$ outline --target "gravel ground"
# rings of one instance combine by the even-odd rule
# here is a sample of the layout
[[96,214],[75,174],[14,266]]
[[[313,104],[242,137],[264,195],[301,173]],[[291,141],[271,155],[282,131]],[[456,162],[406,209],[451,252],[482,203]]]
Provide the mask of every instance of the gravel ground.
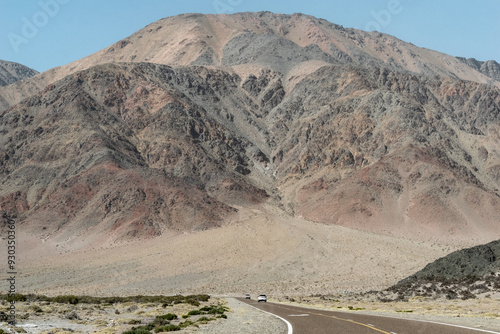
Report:
[[227,298],[228,307],[232,310],[227,315],[227,319],[216,323],[201,327],[187,330],[185,333],[191,333],[228,334],[232,334],[236,333],[241,334],[253,334],[257,333],[262,334],[287,334],[287,326],[283,321],[275,317],[232,298]]
[[[100,333],[104,334],[119,333],[123,332],[124,328],[119,325],[121,317],[128,319],[131,315],[124,311],[125,303],[124,306],[116,305],[110,308],[99,311],[93,306],[79,305],[87,310],[92,309],[92,315],[88,315],[85,310],[81,308],[77,310],[82,317],[86,319],[84,324],[66,319],[59,314],[52,314],[40,313],[40,315],[32,314],[28,320],[21,320],[16,329],[6,324],[0,324],[0,328],[9,333],[19,332],[22,328],[25,333],[38,334],[42,333],[46,334],[54,333],[61,334],[70,332],[79,333]],[[198,327],[187,327],[178,333],[214,334],[252,334],[256,333],[263,334],[287,334],[287,326],[283,321],[273,316],[232,298],[221,298],[221,303],[227,302],[226,306],[230,309],[226,314],[228,319],[219,319],[203,324]],[[140,305],[139,312],[134,318],[139,318],[139,314],[145,315],[151,313],[151,309],[144,308],[144,305]],[[120,308],[120,314],[115,314],[114,310]],[[187,313],[187,309],[179,312],[181,313]],[[183,303],[175,307],[183,307]],[[95,327],[99,321],[100,326]]]

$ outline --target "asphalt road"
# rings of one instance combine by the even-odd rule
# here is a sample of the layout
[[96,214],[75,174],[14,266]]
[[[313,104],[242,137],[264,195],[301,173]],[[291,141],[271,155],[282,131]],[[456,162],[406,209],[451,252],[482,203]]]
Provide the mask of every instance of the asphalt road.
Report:
[[356,313],[328,311],[318,310],[272,303],[258,302],[255,300],[246,300],[242,298],[237,299],[262,310],[278,316],[288,321],[291,325],[293,329],[293,334],[374,334],[378,333],[393,334],[466,334],[497,333],[492,331],[476,330],[470,328],[426,322],[378,316],[374,316]]

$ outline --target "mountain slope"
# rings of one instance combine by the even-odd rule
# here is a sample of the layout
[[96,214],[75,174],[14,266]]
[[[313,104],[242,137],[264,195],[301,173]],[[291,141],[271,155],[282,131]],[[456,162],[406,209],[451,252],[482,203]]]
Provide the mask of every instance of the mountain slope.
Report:
[[290,215],[326,224],[335,224],[376,233],[421,240],[433,240],[470,245],[495,240],[500,234],[500,89],[488,78],[455,58],[413,46],[389,36],[348,29],[304,15],[279,15],[265,12],[228,15],[183,15],[158,21],[127,38],[89,57],[1,89],[0,95],[14,104],[0,112],[0,209],[15,212],[35,233],[67,240],[78,234],[90,239],[105,236],[119,239],[209,228],[233,222],[239,209],[257,207],[265,202],[284,210]]
[[180,231],[218,226],[235,210],[217,200],[217,196],[230,199],[241,192],[239,205],[257,203],[267,196],[265,192],[241,181],[249,158],[241,153],[252,146],[245,138],[237,137],[222,126],[210,120],[210,116],[177,88],[179,84],[184,88],[185,83],[175,82],[182,76],[189,80],[200,75],[191,70],[180,70],[179,76],[169,67],[147,64],[131,65],[103,65],[68,77],[47,88],[43,93],[34,96],[3,113],[1,118],[2,142],[1,162],[2,188],[1,206],[3,210],[16,211],[39,235],[65,233],[70,238],[93,229],[91,234],[112,233],[116,230],[117,237],[158,234],[167,229]]
[[[443,80],[436,81],[413,75],[386,72],[375,69],[356,70],[352,73],[323,68],[303,81],[275,111],[281,113],[300,112],[289,117],[282,115],[280,124],[289,135],[276,152],[281,162],[279,170],[285,167],[292,182],[283,183],[297,213],[315,221],[330,222],[369,230],[371,223],[378,232],[398,233],[399,228],[404,229],[403,235],[411,230],[417,234],[419,230],[425,234],[437,227],[439,235],[468,234],[497,232],[495,220],[498,216],[498,155],[486,153],[497,151],[498,117],[499,96],[496,88],[476,84]],[[481,221],[485,224],[479,229],[475,221]],[[314,94],[309,90],[315,86]]]
[[[318,222],[332,223],[374,232],[427,239],[482,241],[498,234],[499,178],[499,90],[491,86],[457,81],[430,81],[426,78],[393,72],[382,72],[375,67],[326,66],[307,76],[289,94],[284,94],[279,74],[265,71],[244,80],[235,73],[214,68],[198,67],[179,68],[143,63],[98,66],[69,76],[3,113],[2,118],[2,209],[16,209],[27,217],[43,217],[42,212],[51,213],[42,220],[52,221],[54,234],[66,222],[77,225],[88,219],[73,216],[75,211],[96,221],[106,220],[110,210],[115,210],[111,220],[126,225],[133,221],[127,212],[136,212],[138,221],[149,222],[153,235],[168,227],[183,230],[193,228],[193,216],[180,218],[173,225],[168,212],[172,210],[159,193],[147,194],[148,182],[166,183],[159,189],[198,189],[204,203],[199,210],[210,226],[217,226],[237,206],[263,202],[267,197],[290,212]],[[165,206],[165,213],[151,216],[150,201]],[[124,188],[109,187],[109,180],[122,177]],[[127,178],[144,184],[127,192]],[[87,184],[95,184],[106,191],[92,190]],[[197,217],[195,226],[203,225]],[[227,212],[220,216],[213,212]]]

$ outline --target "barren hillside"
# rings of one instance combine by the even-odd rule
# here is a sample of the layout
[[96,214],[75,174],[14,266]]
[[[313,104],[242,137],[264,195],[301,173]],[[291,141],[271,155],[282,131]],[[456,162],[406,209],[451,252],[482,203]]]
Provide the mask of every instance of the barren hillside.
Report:
[[[120,42],[83,59],[0,89],[0,96],[6,103],[0,114],[0,210],[16,215],[26,237],[44,241],[68,251],[91,249],[118,242],[133,242],[158,237],[176,244],[183,234],[197,233],[197,239],[216,235],[203,247],[216,251],[224,232],[237,228],[244,218],[250,230],[247,250],[255,243],[274,256],[282,255],[283,271],[292,268],[291,257],[315,256],[316,252],[300,254],[302,238],[295,229],[302,222],[311,229],[311,240],[316,240],[324,229],[347,229],[353,238],[405,245],[416,243],[411,252],[426,249],[418,265],[434,260],[444,249],[475,245],[500,239],[500,83],[456,58],[414,46],[387,35],[349,29],[305,15],[282,15],[265,12],[228,15],[182,15],[157,21]],[[295,275],[294,284],[307,281],[315,275],[330,275],[327,256],[322,263]],[[234,280],[249,259],[235,250],[234,260],[218,262]],[[373,284],[379,286],[411,274],[418,264],[408,264],[402,271]],[[378,251],[390,267],[402,262],[408,254],[390,258],[394,248]],[[287,220],[295,222],[290,244],[281,246]],[[175,281],[190,274],[188,268],[166,275]],[[330,255],[332,244],[319,242],[316,251]],[[274,275],[270,275],[267,284],[278,292]],[[204,251],[193,244],[193,253]],[[350,274],[343,269],[342,280]],[[373,265],[378,258],[366,262]]]

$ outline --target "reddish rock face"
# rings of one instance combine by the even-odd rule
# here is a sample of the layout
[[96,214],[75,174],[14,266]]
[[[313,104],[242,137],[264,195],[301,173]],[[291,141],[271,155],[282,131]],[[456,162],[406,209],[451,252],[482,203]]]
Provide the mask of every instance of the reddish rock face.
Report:
[[[425,239],[434,232],[453,239],[473,237],[485,241],[500,236],[500,145],[500,91],[494,77],[488,78],[466,63],[443,54],[451,67],[435,54],[385,35],[361,32],[302,15],[251,14],[182,16],[161,20],[109,48],[72,64],[0,89],[0,100],[6,105],[0,113],[0,210],[16,212],[23,223],[37,233],[86,236],[108,233],[117,238],[158,235],[166,230],[185,231],[212,228],[230,222],[239,207],[257,207],[265,202],[317,222],[342,225],[375,232]],[[155,42],[168,37],[161,47]]]

